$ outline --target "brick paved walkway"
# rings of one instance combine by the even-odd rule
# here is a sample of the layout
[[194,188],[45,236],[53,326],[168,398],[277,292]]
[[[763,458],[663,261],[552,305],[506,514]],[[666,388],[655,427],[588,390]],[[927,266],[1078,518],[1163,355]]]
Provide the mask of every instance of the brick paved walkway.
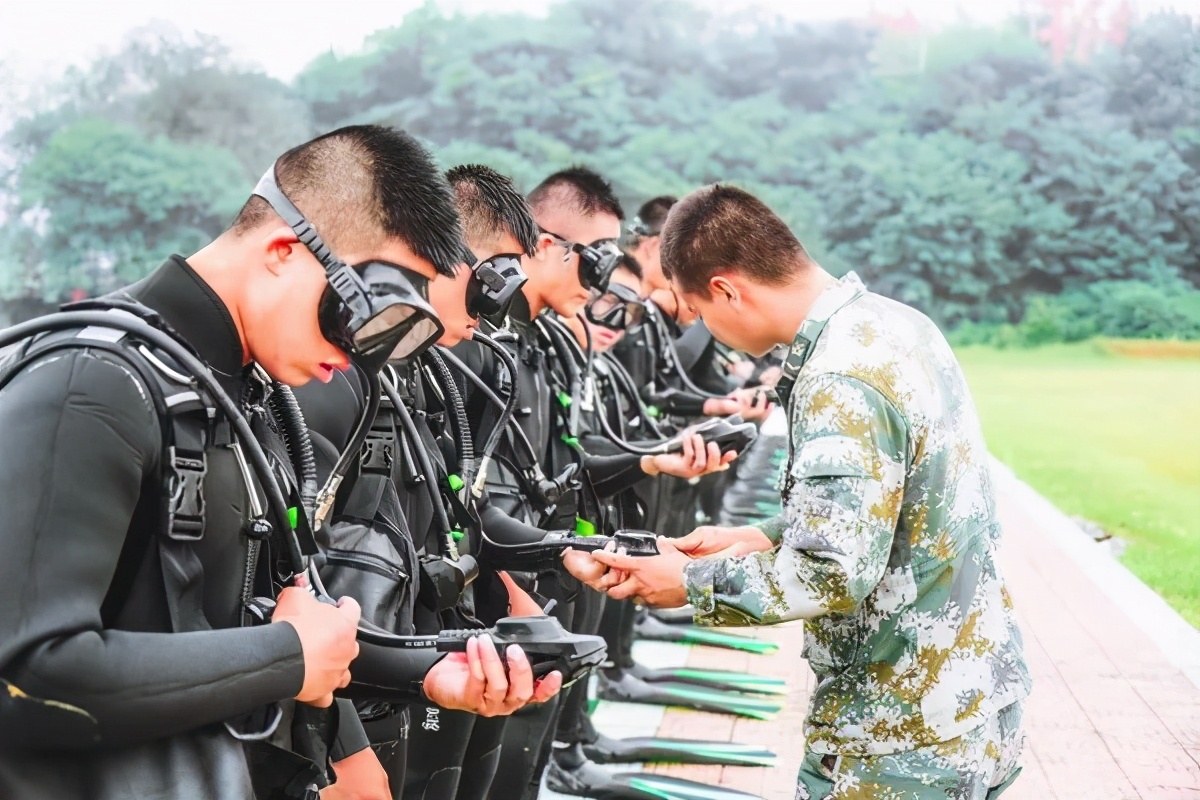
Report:
[[[1003,800],[1200,800],[1200,636],[1091,543],[1072,539],[1065,519],[1001,468],[998,472],[1001,517],[1005,532],[1001,562],[1018,610],[1035,685],[1026,713],[1029,738],[1022,775]],[[797,625],[761,629],[758,635],[778,641],[782,649],[773,656],[757,656],[697,647],[690,652],[688,664],[744,670],[787,677],[791,690],[785,711],[769,723],[674,709],[664,714],[659,730],[662,736],[730,740],[770,745],[782,758],[776,769],[669,766],[657,768],[663,772],[758,793],[769,800],[791,800],[802,747],[801,724],[813,678],[801,657],[802,629]]]

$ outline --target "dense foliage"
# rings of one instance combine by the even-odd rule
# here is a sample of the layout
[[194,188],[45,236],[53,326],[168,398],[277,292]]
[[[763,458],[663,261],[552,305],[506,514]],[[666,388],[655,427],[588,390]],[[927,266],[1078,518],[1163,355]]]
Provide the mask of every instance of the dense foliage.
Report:
[[509,173],[527,188],[554,168],[579,161],[608,174],[631,207],[655,193],[683,193],[707,181],[728,180],[757,192],[788,220],[820,261],[837,273],[854,268],[876,289],[919,306],[966,337],[1032,342],[1095,335],[1200,336],[1200,27],[1186,17],[1154,15],[1087,60],[1055,64],[1036,35],[1038,20],[1017,20],[999,29],[958,28],[926,36],[882,25],[807,25],[770,18],[715,18],[679,0],[577,0],[552,7],[547,15],[454,16],[428,5],[370,37],[357,54],[319,56],[288,86],[235,65],[213,40],[181,42],[149,37],[67,79],[54,96],[15,126],[6,139],[16,165],[11,175],[9,221],[0,232],[0,296],[60,299],[71,290],[101,291],[146,270],[167,251],[187,249],[221,229],[273,154],[313,132],[356,121],[401,125],[427,140],[447,164],[481,160]]

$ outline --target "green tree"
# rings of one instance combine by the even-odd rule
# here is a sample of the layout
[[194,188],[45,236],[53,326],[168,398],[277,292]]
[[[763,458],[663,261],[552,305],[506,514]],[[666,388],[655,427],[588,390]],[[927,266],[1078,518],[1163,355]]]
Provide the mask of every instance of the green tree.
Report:
[[815,191],[821,202],[820,227],[831,243],[832,252],[881,291],[934,313],[949,324],[976,314],[984,304],[1017,311],[1028,245],[1044,232],[1065,233],[1072,219],[1022,183],[1029,169],[1021,156],[996,144],[980,145],[948,131],[921,136],[907,131],[889,132],[831,159]]
[[16,265],[20,277],[6,281],[5,291],[34,293],[49,301],[60,301],[77,289],[92,295],[111,290],[146,275],[158,260],[173,252],[191,253],[226,227],[246,197],[242,168],[229,152],[208,145],[180,145],[163,138],[148,138],[133,128],[98,119],[81,120],[52,137],[20,174],[20,207],[29,226],[25,254],[33,257]]

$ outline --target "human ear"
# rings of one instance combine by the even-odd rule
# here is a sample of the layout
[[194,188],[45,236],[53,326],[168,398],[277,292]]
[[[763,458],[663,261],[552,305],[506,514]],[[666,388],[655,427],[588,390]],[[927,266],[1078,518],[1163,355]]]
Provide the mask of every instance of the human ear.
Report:
[[298,242],[294,232],[290,228],[280,227],[268,233],[264,242],[266,269],[274,275],[279,275],[285,268],[293,253],[293,248]]
[[724,276],[717,275],[712,277],[709,282],[709,286],[710,296],[717,297],[723,297],[732,305],[739,305],[741,301],[741,294],[737,287]]
[[536,249],[533,258],[545,262],[550,256],[550,250],[557,244],[557,240],[552,235],[542,233],[538,236]]

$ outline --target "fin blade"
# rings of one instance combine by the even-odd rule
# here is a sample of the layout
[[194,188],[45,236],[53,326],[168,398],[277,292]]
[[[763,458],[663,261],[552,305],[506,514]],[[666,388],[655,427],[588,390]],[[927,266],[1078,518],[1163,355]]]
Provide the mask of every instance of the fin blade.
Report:
[[664,800],[763,800],[761,796],[730,789],[667,776],[647,773],[618,773],[614,778],[637,790],[646,792],[648,796]]
[[638,674],[645,680],[651,682],[678,682],[691,683],[715,689],[745,692],[767,695],[786,695],[788,690],[785,680],[771,677],[721,670],[708,670],[683,667],[646,670]]
[[601,683],[598,694],[602,699],[618,702],[630,702],[654,705],[678,706],[691,709],[738,715],[763,720],[770,719],[782,709],[781,704],[764,696],[723,692],[695,685],[679,683],[649,683],[638,681],[619,684]]
[[638,638],[660,641],[706,645],[762,654],[770,654],[778,651],[779,647],[775,642],[756,639],[743,635],[727,633],[693,625],[668,625],[650,616],[636,624],[635,633]]

